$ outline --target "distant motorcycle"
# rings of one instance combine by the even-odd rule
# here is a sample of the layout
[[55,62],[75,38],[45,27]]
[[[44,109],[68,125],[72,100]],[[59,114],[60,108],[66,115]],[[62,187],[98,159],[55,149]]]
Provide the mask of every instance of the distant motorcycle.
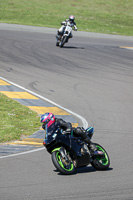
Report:
[[64,30],[63,35],[56,35],[56,46],[63,47],[65,43],[67,43],[69,38],[71,38],[72,30],[71,24],[70,23],[66,23],[68,24],[66,25]]
[[[73,136],[72,132],[71,135],[65,134],[64,135],[62,131],[59,127],[57,130],[48,132],[46,130],[45,138],[43,143],[47,150],[51,155],[52,159],[52,161],[56,169],[61,173],[65,175],[69,175],[74,173],[76,168],[86,166],[90,164],[97,170],[104,170],[108,169],[110,164],[110,160],[108,154],[104,148],[100,145],[96,143],[93,143],[97,146],[98,154],[94,156],[94,155],[90,153],[90,150],[88,144],[86,143],[79,137],[78,138]],[[87,129],[86,130],[89,138],[91,139],[93,134],[93,127],[91,127]]]

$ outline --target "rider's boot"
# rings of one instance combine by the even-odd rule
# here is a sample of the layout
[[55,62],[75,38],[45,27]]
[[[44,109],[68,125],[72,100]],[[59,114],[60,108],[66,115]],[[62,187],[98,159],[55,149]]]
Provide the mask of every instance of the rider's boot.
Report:
[[58,41],[59,37],[59,31],[57,31],[56,38]]
[[61,39],[62,33],[58,31],[57,32],[56,38],[59,40]]
[[95,144],[91,142],[90,138],[88,136],[83,140],[88,144],[90,151],[90,152],[92,156],[95,155],[102,155],[105,154],[101,151],[98,151],[98,150]]

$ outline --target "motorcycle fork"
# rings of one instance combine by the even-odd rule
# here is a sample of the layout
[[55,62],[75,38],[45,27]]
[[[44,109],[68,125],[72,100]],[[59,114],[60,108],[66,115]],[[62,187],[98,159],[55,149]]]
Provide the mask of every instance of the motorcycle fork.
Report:
[[63,159],[67,162],[69,162],[69,159],[67,155],[66,151],[62,146],[59,151]]

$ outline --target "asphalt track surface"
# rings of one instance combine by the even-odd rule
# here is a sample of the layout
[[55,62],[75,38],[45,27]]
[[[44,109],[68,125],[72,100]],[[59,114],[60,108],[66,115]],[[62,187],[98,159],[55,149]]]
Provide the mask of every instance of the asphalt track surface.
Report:
[[89,125],[94,126],[95,130],[93,141],[99,143],[106,149],[110,156],[111,162],[110,169],[106,171],[96,171],[90,166],[78,169],[74,175],[68,176],[64,176],[57,172],[52,163],[50,155],[43,149],[26,154],[0,159],[0,200],[51,200],[56,199],[75,200],[133,200],[133,130],[132,132],[133,119],[133,50],[119,47],[133,47],[133,37],[111,36],[110,35],[75,32],[74,36],[64,48],[57,48],[55,45],[55,38],[56,30],[52,29],[22,26],[8,25],[0,24],[0,76],[5,78],[28,89],[53,101],[58,104],[75,112],[82,116],[88,121]]

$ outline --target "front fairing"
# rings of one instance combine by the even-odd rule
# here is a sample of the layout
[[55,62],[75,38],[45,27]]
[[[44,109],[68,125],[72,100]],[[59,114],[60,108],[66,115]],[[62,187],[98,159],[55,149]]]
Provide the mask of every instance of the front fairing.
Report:
[[55,141],[55,139],[58,133],[59,134],[60,134],[59,127],[58,129],[58,124],[56,123],[54,123],[50,126],[46,125],[45,128],[45,138],[43,143],[45,147],[46,146],[52,142],[54,139]]
[[57,141],[59,142],[57,143],[61,145],[60,146],[66,147],[64,148],[70,153],[70,157],[74,160],[77,160],[77,166],[84,166],[89,164],[90,162],[90,156],[88,150],[86,152],[85,148],[83,153],[83,150],[81,152],[81,148],[82,150],[84,145],[84,143],[80,138],[76,138],[70,135],[63,135],[61,136],[60,134],[60,136]]
[[72,136],[73,135],[64,135],[62,134],[60,129],[58,129],[54,132],[51,132],[51,134],[47,134],[47,138],[45,140],[45,146],[48,152],[51,154],[53,150],[58,148],[63,147],[68,151],[70,156],[73,159],[71,160],[76,160],[77,166],[77,167],[81,166],[85,166],[89,164],[90,162],[90,156],[88,152],[87,151],[83,152],[83,148],[84,142],[81,140]]
[[74,25],[75,24],[69,21],[67,22],[67,26],[73,27]]
[[45,138],[43,143],[49,153],[51,153],[53,150],[54,149],[62,146],[66,148],[70,153],[73,159],[77,158],[78,157],[82,156],[81,154],[81,150],[83,141],[78,138],[73,137],[73,135],[66,134],[62,134],[62,130],[59,127],[57,123],[55,123],[48,127],[46,124],[45,131]]
[[46,131],[45,138],[43,143],[49,153],[51,153],[54,148],[55,150],[55,148],[63,146],[64,147],[75,157],[80,156],[81,152],[80,154],[81,145],[79,142],[78,144],[76,140],[73,136],[69,135],[64,135],[62,134],[60,129],[58,127],[56,130],[49,132]]
[[56,137],[56,144],[58,144],[60,146],[66,147],[64,148],[69,151],[72,158],[74,159],[78,157],[79,156],[81,156],[81,150],[80,152],[81,148],[82,145],[80,144],[82,143],[81,141],[77,142],[77,138],[74,137],[70,135],[64,135],[60,134],[60,135]]
[[69,36],[72,31],[72,27],[69,25],[68,25],[65,27],[64,36]]

